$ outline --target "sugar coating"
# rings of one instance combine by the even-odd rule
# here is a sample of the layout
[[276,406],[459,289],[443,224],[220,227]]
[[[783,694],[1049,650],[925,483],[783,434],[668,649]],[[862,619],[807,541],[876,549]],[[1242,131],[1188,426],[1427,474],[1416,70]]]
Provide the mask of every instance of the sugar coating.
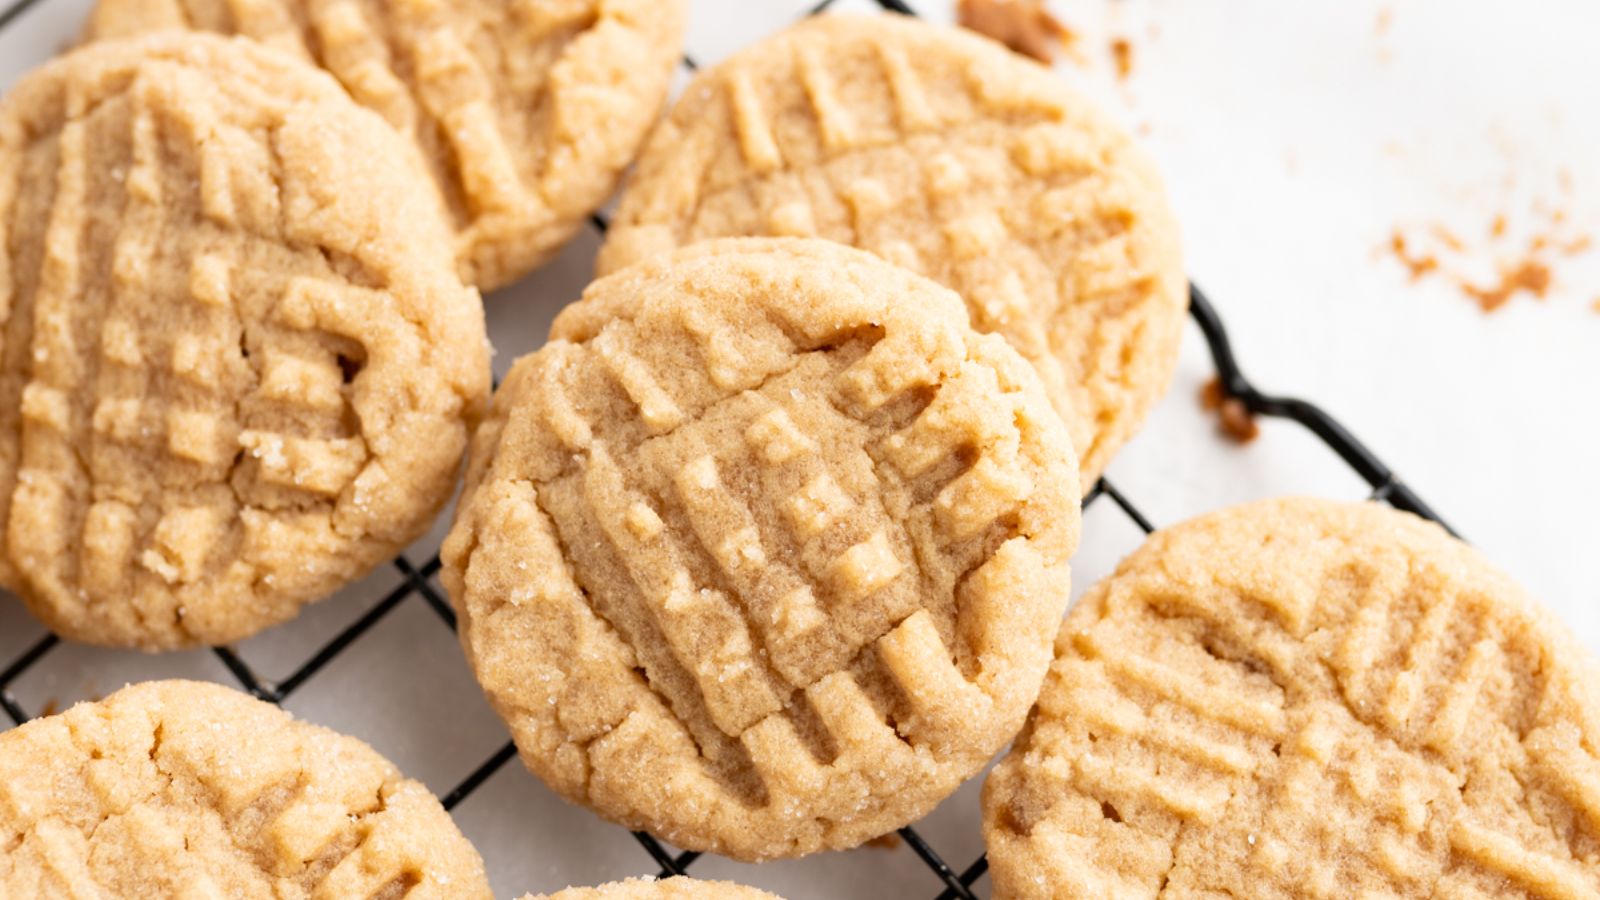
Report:
[[779,900],[773,894],[729,882],[695,880],[683,876],[661,880],[651,879],[629,879],[592,888],[573,887],[547,895],[525,895],[521,900]]
[[167,681],[141,684],[0,734],[0,894],[8,897],[379,898],[490,898],[482,861],[426,787],[404,777],[363,742],[294,720],[280,710],[236,691],[197,682]]
[[1077,447],[1086,487],[1137,428],[1171,380],[1187,299],[1176,224],[1154,166],[1116,125],[1047,70],[967,31],[894,16],[833,16],[814,18],[751,46],[697,75],[648,143],[632,175],[599,260],[602,274],[675,246],[718,235],[816,236],[854,245],[932,278],[963,295],[975,329],[1001,335],[1037,368]]
[[1078,539],[1077,473],[1069,439],[1030,368],[1003,340],[970,331],[959,297],[932,282],[841,244],[793,239],[725,239],[697,245],[598,281],[556,320],[549,345],[514,364],[474,442],[465,495],[444,550],[444,580],[461,614],[461,636],[473,667],[531,769],[569,799],[682,846],[754,860],[852,846],[917,819],[979,768],[1018,729],[1041,680],[1068,590],[1067,561]]
[[488,358],[481,303],[456,277],[439,208],[405,160],[404,144],[378,117],[355,106],[326,74],[241,39],[176,34],[88,46],[27,75],[0,104],[0,577],[53,630],[72,639],[152,650],[236,641],[287,617],[388,557],[422,533],[450,493],[470,429],[487,401]]
[[1074,607],[1057,641],[1057,655],[1030,723],[984,786],[984,825],[996,898],[1222,896],[1263,898],[1466,897],[1586,898],[1600,896],[1600,730],[1593,663],[1543,610],[1469,548],[1420,518],[1379,505],[1288,499],[1256,503],[1205,516],[1156,534]]
[[232,0],[98,0],[86,32],[91,39],[115,38],[183,28],[248,37],[315,64],[335,76],[352,97],[410,138],[443,198],[454,228],[462,278],[486,291],[512,282],[554,254],[613,191],[664,104],[686,27],[688,0],[571,0],[512,3],[501,0],[335,0],[268,0],[241,4]]

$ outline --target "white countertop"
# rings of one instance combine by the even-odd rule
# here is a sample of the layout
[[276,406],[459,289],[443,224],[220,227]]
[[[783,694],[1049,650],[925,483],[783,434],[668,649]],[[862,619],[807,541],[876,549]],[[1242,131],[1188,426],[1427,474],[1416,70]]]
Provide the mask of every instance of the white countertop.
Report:
[[[1566,213],[1565,233],[1600,232],[1600,55],[1592,50],[1600,8],[1580,0],[1533,0],[1517,4],[1456,0],[1183,3],[1178,0],[1073,0],[1054,7],[1080,34],[1081,62],[1062,62],[1062,75],[1140,132],[1162,166],[1185,229],[1189,270],[1224,316],[1245,372],[1264,390],[1311,399],[1336,415],[1471,541],[1548,603],[1592,649],[1600,650],[1600,579],[1593,568],[1600,530],[1591,511],[1600,496],[1600,249],[1558,259],[1548,299],[1518,297],[1488,316],[1440,278],[1411,283],[1386,246],[1395,227],[1422,235],[1435,222],[1464,237],[1468,249],[1451,256],[1486,280],[1496,257],[1524,238],[1537,201]],[[441,622],[416,599],[407,601],[285,703],[296,714],[361,736],[442,795],[505,742]],[[1366,489],[1325,447],[1293,423],[1266,422],[1259,440],[1240,448],[1218,437],[1194,397],[1212,371],[1199,331],[1190,326],[1174,390],[1107,474],[1158,526],[1237,501],[1289,492],[1360,498]],[[457,819],[483,852],[502,896],[645,873],[655,868],[626,834],[562,803],[513,763],[456,810]],[[710,858],[694,864],[695,875],[735,878],[799,898],[934,895],[940,885],[905,846],[752,867]],[[29,711],[109,692],[127,681],[172,675],[230,680],[208,652],[151,657],[63,645],[12,686]],[[497,372],[538,343],[554,311],[582,291],[598,240],[585,233],[557,263],[488,301]],[[267,677],[280,678],[401,580],[389,567],[287,625],[241,645],[240,654]],[[707,63],[792,19],[811,4],[805,0],[696,0],[689,53]],[[40,0],[0,34],[0,85],[7,85],[74,36],[90,0]],[[1076,572],[1078,589],[1109,570],[1140,535],[1109,502],[1091,507]],[[974,781],[941,806],[918,830],[957,868],[980,852]],[[43,634],[15,605],[0,600],[0,666]],[[1119,80],[1106,47],[1118,35],[1133,44],[1133,73]],[[911,0],[930,18],[950,18],[945,0]],[[1498,212],[1510,216],[1509,236],[1492,242],[1489,225]],[[437,533],[409,555],[420,564],[436,545]],[[837,9],[871,10],[869,0],[840,0]]]

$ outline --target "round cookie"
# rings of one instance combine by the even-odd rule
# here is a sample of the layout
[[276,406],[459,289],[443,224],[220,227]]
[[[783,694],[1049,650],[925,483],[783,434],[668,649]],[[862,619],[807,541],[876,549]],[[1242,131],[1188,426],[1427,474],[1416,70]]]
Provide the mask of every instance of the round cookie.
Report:
[[1600,727],[1591,660],[1516,586],[1436,525],[1380,505],[1294,499],[1257,503],[1205,516],[1155,535],[1074,607],[1057,642],[1057,657],[1029,725],[984,786],[984,825],[996,898],[1210,896],[1255,897],[1593,897],[1600,889]]
[[531,769],[564,796],[628,827],[647,829],[679,846],[757,860],[853,846],[917,819],[978,769],[1016,732],[1037,692],[1068,592],[1067,560],[1078,542],[1077,473],[1069,439],[1029,366],[999,338],[971,332],[956,294],[863,252],[823,241],[732,239],[699,244],[596,282],[555,321],[550,344],[514,364],[475,439],[466,490],[444,552],[444,579],[461,615],[461,636],[472,666]]
[[0,734],[0,895],[11,897],[331,897],[490,898],[482,860],[433,795],[356,739],[294,720],[274,707],[218,685],[178,681],[144,683]]
[[592,888],[569,888],[550,895],[526,895],[522,900],[780,900],[774,895],[752,888],[728,882],[695,880],[683,876],[663,880],[649,879],[629,879]]
[[1072,433],[1087,488],[1168,387],[1174,368],[1187,299],[1176,224],[1154,166],[1119,128],[1042,67],[966,30],[886,16],[819,16],[746,49],[698,75],[648,142],[625,192],[598,263],[602,274],[671,247],[721,235],[814,235],[867,249],[954,289],[965,298],[975,329],[1002,335],[1038,369],[1048,393]]
[[284,619],[390,556],[425,530],[454,487],[459,462],[488,395],[488,358],[481,303],[457,278],[437,203],[405,163],[404,143],[376,116],[352,104],[331,77],[244,39],[174,34],[82,48],[25,77],[0,103],[0,578],[51,628],[67,638],[150,650],[231,642]]
[[688,0],[582,0],[390,2],[383,0],[266,0],[245,5],[229,0],[98,0],[87,29],[90,39],[124,37],[163,29],[186,28],[246,36],[311,61],[333,74],[355,99],[411,138],[445,200],[455,230],[461,277],[485,290],[507,285],[552,256],[611,194],[664,105],[687,23]]

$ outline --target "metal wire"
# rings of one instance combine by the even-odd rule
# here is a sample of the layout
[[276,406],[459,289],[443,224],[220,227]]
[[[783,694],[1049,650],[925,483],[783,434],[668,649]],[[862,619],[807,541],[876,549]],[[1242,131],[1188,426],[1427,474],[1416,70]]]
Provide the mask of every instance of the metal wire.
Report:
[[[1297,422],[1317,436],[1369,484],[1373,498],[1444,524],[1438,515],[1347,429],[1316,405],[1299,399],[1272,395],[1260,391],[1241,373],[1221,318],[1199,288],[1191,285],[1190,311],[1206,339],[1224,394],[1238,399],[1254,414]],[[456,618],[451,606],[430,580],[441,566],[436,554],[418,568],[403,556],[392,560],[402,582],[356,620],[329,639],[286,678],[275,684],[259,675],[232,648],[215,648],[213,652],[245,691],[275,705],[309,684],[325,667],[403,603],[417,597],[434,611],[446,627],[455,630]],[[958,872],[910,825],[897,833],[943,886],[937,900],[977,900],[971,887],[987,873],[987,859],[981,855]],[[34,643],[0,671],[0,709],[17,725],[31,719],[9,688],[61,644],[52,634]],[[515,745],[508,741],[441,799],[446,810],[456,808],[516,756]],[[685,875],[702,854],[690,851],[675,853],[647,833],[633,834],[662,877]],[[1086,509],[1105,496],[1145,534],[1156,527],[1127,496],[1102,477],[1083,498]],[[0,29],[4,29],[41,0],[18,0],[0,11]],[[907,15],[916,15],[902,0],[876,0],[886,11]],[[824,12],[835,0],[820,0],[805,15]],[[607,221],[597,214],[590,221],[603,234]],[[683,63],[691,71],[698,67],[686,57]]]

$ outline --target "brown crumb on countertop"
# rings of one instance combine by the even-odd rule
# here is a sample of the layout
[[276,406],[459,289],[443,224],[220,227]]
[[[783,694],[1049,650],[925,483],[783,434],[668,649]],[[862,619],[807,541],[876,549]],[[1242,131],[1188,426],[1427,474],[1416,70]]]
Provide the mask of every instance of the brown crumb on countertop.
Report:
[[1077,38],[1075,33],[1046,9],[1042,0],[958,0],[957,18],[960,25],[998,41],[1013,50],[1047,65],[1054,62],[1056,49],[1070,49]]
[[1530,258],[1502,271],[1499,282],[1486,288],[1464,283],[1460,286],[1463,291],[1478,302],[1484,312],[1491,312],[1503,305],[1517,292],[1525,291],[1538,299],[1542,299],[1547,295],[1551,279],[1550,269],[1544,264]]
[[1218,413],[1218,430],[1235,442],[1241,444],[1249,443],[1259,436],[1259,426],[1254,415],[1241,400],[1226,395],[1218,378],[1213,376],[1201,389],[1199,399],[1202,410]]
[[1112,40],[1110,44],[1110,52],[1119,78],[1125,80],[1132,74],[1133,66],[1133,48],[1131,43],[1128,39],[1119,37]]
[[46,699],[42,709],[38,713],[38,717],[46,717],[55,715],[60,711],[59,700],[55,698]]
[[876,849],[891,850],[897,849],[903,841],[897,833],[891,832],[871,839],[865,842],[865,846]]
[[1417,255],[1410,250],[1408,242],[1404,234],[1398,229],[1392,233],[1390,244],[1393,254],[1408,270],[1412,281],[1416,281],[1438,268],[1437,258],[1431,255]]
[[[1558,262],[1586,253],[1595,247],[1593,236],[1572,226],[1567,209],[1536,198],[1526,212],[1514,215],[1512,210],[1499,212],[1486,225],[1467,229],[1451,229],[1440,223],[1393,229],[1388,242],[1389,253],[1405,268],[1412,282],[1431,276],[1441,278],[1486,313],[1497,311],[1520,294],[1543,300],[1558,288]],[[1487,235],[1468,238],[1461,235]]]

